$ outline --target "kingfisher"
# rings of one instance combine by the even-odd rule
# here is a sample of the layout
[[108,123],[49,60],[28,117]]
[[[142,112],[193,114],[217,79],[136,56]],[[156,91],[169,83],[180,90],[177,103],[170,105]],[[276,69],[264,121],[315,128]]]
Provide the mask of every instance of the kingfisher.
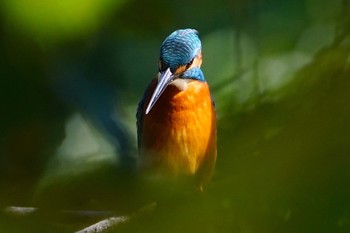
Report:
[[214,103],[207,83],[200,67],[202,62],[201,42],[195,29],[183,29],[172,32],[161,44],[157,76],[151,81],[138,106],[137,113],[137,124],[138,146],[142,170],[158,175],[173,178],[190,178],[194,181],[194,185],[201,191],[211,178],[215,165],[217,155],[216,134],[216,115]]

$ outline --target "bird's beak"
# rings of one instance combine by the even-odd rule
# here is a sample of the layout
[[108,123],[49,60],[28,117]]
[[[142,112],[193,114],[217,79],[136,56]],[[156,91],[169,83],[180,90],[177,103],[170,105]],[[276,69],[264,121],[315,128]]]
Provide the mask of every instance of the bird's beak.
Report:
[[161,72],[158,82],[158,83],[153,93],[150,101],[147,107],[145,114],[148,114],[154,105],[166,88],[169,85],[173,78],[174,77],[171,71],[170,72],[170,68],[169,68],[163,72]]

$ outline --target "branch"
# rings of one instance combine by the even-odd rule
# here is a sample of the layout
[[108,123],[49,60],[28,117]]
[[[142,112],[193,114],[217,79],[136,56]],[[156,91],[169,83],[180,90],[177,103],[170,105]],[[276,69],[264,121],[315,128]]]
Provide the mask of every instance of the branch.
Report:
[[81,230],[74,232],[77,233],[100,233],[110,229],[119,225],[120,224],[125,223],[129,221],[133,218],[142,216],[151,212],[155,209],[156,205],[156,203],[152,203],[140,209],[135,213],[129,216],[127,214],[126,216],[112,217],[105,219],[85,228]]
[[95,233],[102,232],[112,227],[112,226],[116,226],[122,223],[126,222],[130,220],[130,216],[122,216],[118,217],[113,217],[103,220],[92,225],[81,230],[74,232],[77,233]]
[[[75,233],[99,233],[104,232],[123,223],[125,223],[137,217],[143,216],[150,213],[150,212],[154,211],[155,207],[156,207],[156,203],[152,203],[146,206],[145,206],[134,213],[130,215],[118,216],[114,216],[106,218],[100,221],[81,230],[76,231]],[[107,211],[83,211],[67,210],[63,210],[58,213],[61,215],[69,215],[71,219],[75,216],[100,217],[108,215],[110,216],[113,212]],[[34,213],[38,212],[39,209],[34,207],[27,207],[9,206],[4,209],[5,213],[16,216],[29,216]]]

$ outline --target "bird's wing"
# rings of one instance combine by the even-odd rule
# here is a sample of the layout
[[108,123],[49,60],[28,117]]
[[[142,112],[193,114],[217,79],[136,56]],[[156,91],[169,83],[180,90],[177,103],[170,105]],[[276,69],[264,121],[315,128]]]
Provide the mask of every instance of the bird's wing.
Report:
[[138,148],[140,148],[141,143],[141,139],[143,123],[144,105],[144,101],[147,90],[144,95],[138,105],[136,116],[137,122],[136,120],[137,130],[137,134]]
[[137,132],[138,148],[140,148],[141,144],[142,133],[143,127],[143,119],[145,112],[145,108],[148,103],[158,81],[157,82],[157,78],[154,78],[149,85],[144,93],[144,94],[141,100],[138,105],[136,116],[137,120],[136,124],[137,126]]

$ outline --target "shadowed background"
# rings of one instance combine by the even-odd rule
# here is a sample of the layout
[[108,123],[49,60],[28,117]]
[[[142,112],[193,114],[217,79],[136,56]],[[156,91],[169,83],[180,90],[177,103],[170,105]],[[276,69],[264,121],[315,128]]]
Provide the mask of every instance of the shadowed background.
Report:
[[[203,49],[203,72],[211,88],[218,115],[218,160],[214,178],[204,194],[187,197],[171,195],[166,198],[153,214],[111,230],[117,232],[333,232],[349,232],[350,228],[350,17],[350,4],[348,0],[322,1],[311,0],[297,1],[260,0],[256,1],[167,1],[105,0],[77,1],[3,0],[0,4],[0,92],[1,102],[0,129],[0,228],[2,232],[72,232],[90,224],[92,220],[57,217],[56,212],[64,210],[96,210],[129,213],[147,204],[153,195],[165,192],[171,187],[146,187],[138,181],[133,170],[137,154],[135,117],[137,104],[150,80],[156,75],[160,44],[168,34],[179,28],[194,28],[199,31]],[[25,218],[10,215],[3,211],[8,206],[36,206],[50,214],[39,214]]]

